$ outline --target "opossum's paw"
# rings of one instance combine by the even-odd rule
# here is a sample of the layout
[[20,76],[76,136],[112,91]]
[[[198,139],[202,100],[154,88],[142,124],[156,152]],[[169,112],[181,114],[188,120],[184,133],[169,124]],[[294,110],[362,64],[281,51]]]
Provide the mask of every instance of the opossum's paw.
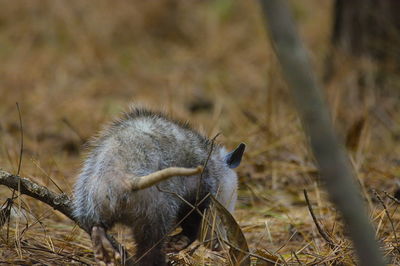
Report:
[[210,245],[206,248],[208,248],[213,251],[219,252],[223,250],[221,244],[216,240],[212,241],[211,241]]
[[99,226],[94,226],[92,229],[91,236],[92,242],[95,258],[99,265],[106,266],[112,266],[117,265],[121,257],[120,255],[112,246],[106,235],[104,228]]
[[181,233],[167,238],[167,240],[163,250],[167,253],[176,253],[184,249],[190,245],[191,243],[190,239],[186,236]]

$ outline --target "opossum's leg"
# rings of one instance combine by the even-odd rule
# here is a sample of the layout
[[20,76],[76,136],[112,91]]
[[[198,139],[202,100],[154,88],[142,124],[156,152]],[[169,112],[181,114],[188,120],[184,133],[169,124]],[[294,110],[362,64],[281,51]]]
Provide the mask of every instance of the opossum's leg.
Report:
[[96,261],[101,265],[116,265],[117,263],[120,259],[120,255],[112,246],[106,235],[106,231],[103,227],[99,226],[95,226],[92,228],[91,235],[92,243],[94,251]]
[[136,254],[136,265],[145,266],[162,266],[167,265],[165,253],[162,249],[164,241],[159,241],[166,235],[168,228],[164,229],[163,230],[164,226],[158,226],[158,222],[147,222],[144,226],[134,227],[134,231],[133,231],[136,242],[137,249]]
[[[202,217],[197,211],[195,211],[186,219],[182,222],[182,234],[188,238],[190,242],[189,242],[187,246],[189,245],[197,239],[201,225]],[[201,213],[204,213],[204,210],[200,210]]]
[[177,253],[182,250],[189,246],[193,241],[189,241],[191,240],[181,232],[168,238],[163,250],[167,253]]
[[[164,249],[167,253],[175,253],[180,251],[184,249],[193,243],[198,237],[201,225],[202,217],[197,211],[195,211],[187,217],[181,224],[182,232],[169,238],[167,243]],[[200,212],[203,213],[205,208],[203,205],[199,209]]]

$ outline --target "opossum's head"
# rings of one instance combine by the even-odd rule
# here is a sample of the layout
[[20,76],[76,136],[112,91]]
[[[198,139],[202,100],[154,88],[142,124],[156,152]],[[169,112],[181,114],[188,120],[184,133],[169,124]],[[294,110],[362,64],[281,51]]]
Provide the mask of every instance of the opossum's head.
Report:
[[231,152],[227,152],[226,148],[221,148],[220,153],[221,159],[223,160],[224,168],[220,182],[220,186],[217,193],[217,199],[231,212],[233,212],[237,197],[237,174],[233,169],[239,166],[246,146],[245,144],[241,143],[236,149]]

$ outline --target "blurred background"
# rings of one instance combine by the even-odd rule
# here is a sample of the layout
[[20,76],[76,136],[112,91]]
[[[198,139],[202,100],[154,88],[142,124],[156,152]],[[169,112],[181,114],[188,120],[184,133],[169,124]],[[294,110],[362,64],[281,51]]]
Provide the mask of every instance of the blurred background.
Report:
[[[16,101],[21,109],[24,138],[21,174],[55,191],[71,195],[73,183],[85,154],[85,145],[104,125],[132,106],[140,105],[167,112],[181,120],[186,120],[210,138],[221,131],[218,141],[231,148],[244,141],[248,145],[243,164],[238,170],[240,177],[240,195],[235,215],[253,251],[261,256],[275,255],[288,263],[354,263],[351,247],[336,212],[329,203],[322,188],[298,118],[264,27],[264,21],[257,1],[212,0],[112,1],[50,1],[12,1],[0,0],[0,168],[13,173],[17,172],[20,154],[20,126]],[[400,171],[400,79],[399,75],[400,37],[400,20],[396,15],[399,5],[396,0],[374,1],[317,0],[299,1],[291,0],[290,4],[316,73],[324,89],[336,127],[346,145],[373,222],[387,258],[394,264],[400,262],[400,257],[395,248],[397,239],[395,232],[400,221],[396,201],[385,195],[396,196]],[[70,221],[43,204],[22,196],[13,208],[11,221],[1,228],[0,253],[4,263],[48,264],[93,263],[90,241],[87,235]],[[177,262],[223,264],[225,257],[199,248],[194,254],[182,252],[174,258]],[[314,210],[327,232],[338,246],[332,249],[319,235],[309,214],[303,195],[303,188],[309,192]],[[8,188],[0,186],[0,199],[2,203],[13,194]],[[133,249],[127,234],[117,231],[118,239]],[[375,197],[374,189],[382,195],[384,205]],[[385,207],[390,215],[385,217]]]

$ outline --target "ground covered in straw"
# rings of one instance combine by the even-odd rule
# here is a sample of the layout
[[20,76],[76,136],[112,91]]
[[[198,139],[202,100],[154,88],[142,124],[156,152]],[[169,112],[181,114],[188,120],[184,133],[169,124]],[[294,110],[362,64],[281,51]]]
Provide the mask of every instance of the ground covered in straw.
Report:
[[[278,259],[278,264],[333,265],[354,265],[356,261],[350,242],[340,221],[340,216],[327,199],[299,121],[263,27],[261,14],[255,1],[210,0],[206,1],[95,1],[19,1],[1,5],[0,19],[0,168],[13,173],[18,171],[21,141],[17,102],[21,111],[24,141],[20,174],[54,190],[71,195],[75,177],[84,158],[85,144],[102,126],[133,104],[143,104],[157,110],[163,110],[182,120],[189,120],[194,127],[211,137],[221,131],[218,141],[231,149],[241,142],[247,143],[247,151],[238,172],[240,177],[240,191],[235,217],[243,230],[252,253],[262,257]],[[375,85],[369,82],[361,94],[358,88],[357,69],[366,66],[353,63],[351,58],[339,58],[339,67],[324,86],[338,131],[346,142],[355,172],[385,257],[393,266],[400,263],[398,232],[400,216],[397,210],[398,204],[392,196],[399,188],[400,162],[399,135],[400,109],[394,98],[377,97]],[[89,236],[71,221],[48,206],[23,195],[14,200],[9,222],[4,222],[0,232],[0,264],[94,264]],[[332,1],[292,1],[294,13],[318,74],[322,78],[331,46],[329,42],[332,20]],[[221,265],[228,262],[226,253],[207,250],[196,244],[169,259],[178,264],[203,265]],[[134,246],[125,230],[115,229],[115,236],[133,252]],[[326,237],[322,237],[310,215],[303,190],[308,192],[311,207]],[[14,192],[0,185],[0,198],[3,208]]]

